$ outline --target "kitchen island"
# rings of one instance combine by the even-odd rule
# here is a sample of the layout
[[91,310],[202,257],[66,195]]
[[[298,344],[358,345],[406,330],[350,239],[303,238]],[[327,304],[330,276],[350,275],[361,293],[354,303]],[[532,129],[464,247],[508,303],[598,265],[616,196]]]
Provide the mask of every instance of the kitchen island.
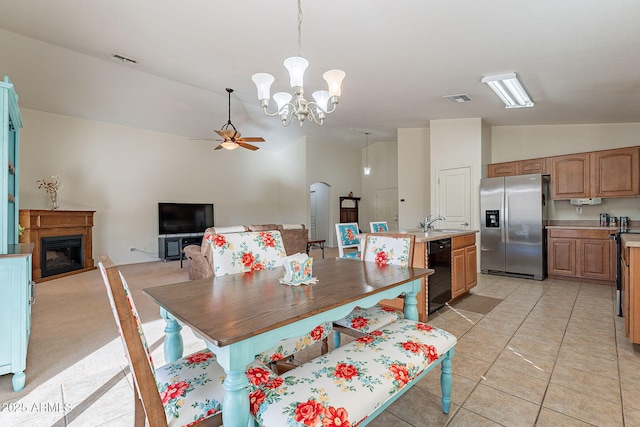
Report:
[[624,234],[620,234],[622,243],[621,260],[622,292],[622,310],[625,326],[625,334],[632,343],[640,344],[640,234]]
[[[476,237],[477,230],[433,230],[426,232],[419,230],[408,230],[399,232],[416,235],[413,260],[413,267],[424,268],[429,268],[428,253],[429,242],[444,239],[451,239],[451,276],[452,298],[456,298],[467,293],[473,287],[477,284],[477,260]],[[419,320],[426,323],[428,319],[428,278],[423,280],[420,291],[417,297],[418,303]],[[402,298],[391,300],[382,300],[381,304],[402,310],[404,302]],[[388,232],[394,234],[398,232]]]

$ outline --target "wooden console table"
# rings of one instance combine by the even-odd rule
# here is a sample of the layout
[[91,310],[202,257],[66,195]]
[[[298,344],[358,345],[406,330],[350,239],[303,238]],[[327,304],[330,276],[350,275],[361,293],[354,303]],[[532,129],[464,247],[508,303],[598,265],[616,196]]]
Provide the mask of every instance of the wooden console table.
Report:
[[[24,229],[19,239],[20,243],[33,243],[32,274],[34,282],[40,282],[54,279],[95,269],[94,260],[92,256],[92,232],[94,211],[56,210],[27,210],[19,210],[19,223]],[[42,277],[41,253],[41,238],[45,237],[66,236],[68,235],[83,235],[83,241],[82,268],[65,273]]]

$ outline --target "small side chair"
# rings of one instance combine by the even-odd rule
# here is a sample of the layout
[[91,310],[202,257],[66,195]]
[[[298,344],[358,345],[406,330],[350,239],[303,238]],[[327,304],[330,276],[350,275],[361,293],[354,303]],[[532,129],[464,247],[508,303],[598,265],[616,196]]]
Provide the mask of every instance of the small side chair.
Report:
[[377,222],[370,222],[370,229],[371,233],[375,233],[386,232],[388,231],[388,226],[386,221],[379,221]]
[[[368,233],[364,240],[362,262],[375,262],[378,266],[395,265],[406,267],[412,266],[415,241],[415,235],[410,234]],[[383,327],[399,319],[403,318],[403,314],[392,308],[377,304],[368,308],[357,307],[346,317],[334,322],[334,347],[340,347],[340,332],[358,338],[366,334]]]
[[[360,234],[358,223],[355,222],[351,223],[339,223],[335,224],[339,255],[340,258],[361,259],[360,242],[360,238],[356,237]],[[344,251],[350,248],[356,248],[356,251]]]

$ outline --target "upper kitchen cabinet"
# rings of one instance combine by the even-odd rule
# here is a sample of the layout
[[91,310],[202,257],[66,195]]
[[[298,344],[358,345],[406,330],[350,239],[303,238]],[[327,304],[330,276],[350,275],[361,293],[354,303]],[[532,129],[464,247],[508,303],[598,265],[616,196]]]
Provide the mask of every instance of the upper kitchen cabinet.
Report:
[[517,175],[536,174],[540,174],[545,175],[551,173],[551,168],[550,166],[551,162],[551,158],[540,158],[536,159],[531,159],[519,161],[517,163]]
[[590,191],[590,153],[579,153],[570,155],[551,157],[551,191],[553,199],[591,198]]
[[640,147],[631,147],[628,148],[591,152],[591,197],[611,198],[618,197],[634,197],[640,195]]
[[488,165],[488,178],[507,176],[511,176],[516,175],[517,166],[517,162],[513,161],[511,162],[497,163]]
[[550,173],[550,158],[541,158],[537,159],[529,159],[525,160],[490,164],[488,166],[488,177],[490,178],[495,177],[508,176],[532,174],[541,174],[545,175]]

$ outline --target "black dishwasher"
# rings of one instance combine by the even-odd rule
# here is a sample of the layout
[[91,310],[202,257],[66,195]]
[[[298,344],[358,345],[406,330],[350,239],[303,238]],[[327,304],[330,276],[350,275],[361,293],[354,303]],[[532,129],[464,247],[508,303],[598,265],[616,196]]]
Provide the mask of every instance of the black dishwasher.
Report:
[[451,267],[451,239],[446,239],[434,240],[428,242],[428,268],[433,269],[435,272],[427,278],[428,286],[428,313],[431,314],[444,306],[452,298]]

